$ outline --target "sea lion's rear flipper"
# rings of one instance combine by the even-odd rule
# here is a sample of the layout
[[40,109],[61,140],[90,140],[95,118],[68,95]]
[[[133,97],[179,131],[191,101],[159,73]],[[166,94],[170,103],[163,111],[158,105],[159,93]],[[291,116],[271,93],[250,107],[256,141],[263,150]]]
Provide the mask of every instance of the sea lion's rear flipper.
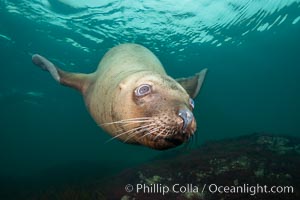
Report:
[[74,88],[78,90],[82,93],[85,93],[90,83],[90,79],[88,74],[76,73],[67,72],[62,70],[57,67],[51,62],[42,56],[35,53],[32,57],[32,62],[36,65],[47,71],[49,71],[53,78],[58,82],[63,85],[68,86]]
[[191,98],[195,98],[198,94],[200,90],[204,80],[207,72],[207,68],[205,68],[198,73],[191,77],[183,78],[176,79],[177,82],[182,85],[190,96]]

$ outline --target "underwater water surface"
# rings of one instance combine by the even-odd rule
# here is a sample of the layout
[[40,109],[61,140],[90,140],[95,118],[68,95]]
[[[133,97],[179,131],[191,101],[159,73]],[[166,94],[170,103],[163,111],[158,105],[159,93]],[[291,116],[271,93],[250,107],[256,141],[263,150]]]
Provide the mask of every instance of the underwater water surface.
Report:
[[195,101],[194,113],[198,125],[196,135],[197,144],[216,139],[230,138],[255,133],[264,133],[299,136],[300,102],[300,0],[184,0],[180,1],[164,0],[135,1],[57,0],[0,0],[0,124],[0,169],[1,189],[28,186],[34,187],[71,181],[88,181],[112,175],[122,170],[166,156],[176,156],[176,151],[188,151],[183,147],[179,147],[174,150],[158,151],[139,146],[124,144],[116,140],[105,143],[111,137],[100,129],[86,111],[82,97],[78,92],[59,85],[53,81],[49,74],[37,68],[31,61],[32,54],[37,53],[44,55],[64,70],[88,73],[94,71],[103,55],[112,47],[124,43],[138,43],[150,49],[161,61],[169,75],[175,78],[191,76],[206,67],[209,71],[201,92]]

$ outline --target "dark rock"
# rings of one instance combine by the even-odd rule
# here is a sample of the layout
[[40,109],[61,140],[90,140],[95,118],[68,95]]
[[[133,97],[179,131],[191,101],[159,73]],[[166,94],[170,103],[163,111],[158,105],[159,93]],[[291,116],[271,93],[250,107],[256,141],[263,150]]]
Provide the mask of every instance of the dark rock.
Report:
[[[300,165],[300,139],[286,136],[278,136],[262,134],[253,134],[253,135],[207,143],[201,147],[193,150],[188,154],[179,155],[173,158],[156,162],[125,171],[119,175],[112,178],[105,184],[104,191],[102,186],[102,192],[107,199],[158,199],[205,199],[209,200],[218,199],[285,199],[300,199],[299,187],[300,183],[299,169]],[[217,186],[223,186],[220,192],[214,192],[209,190],[215,190]],[[128,192],[125,190],[126,184],[128,189],[134,191]],[[270,192],[271,189],[276,191],[274,193]],[[139,191],[136,187],[142,187]],[[227,188],[229,192],[224,192]],[[178,191],[181,187],[182,192]],[[132,187],[127,185],[131,183]]]

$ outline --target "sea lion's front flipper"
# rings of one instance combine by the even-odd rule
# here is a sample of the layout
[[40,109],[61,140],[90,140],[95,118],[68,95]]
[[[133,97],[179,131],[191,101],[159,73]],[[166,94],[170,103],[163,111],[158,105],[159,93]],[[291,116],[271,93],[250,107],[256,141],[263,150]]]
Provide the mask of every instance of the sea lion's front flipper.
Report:
[[195,98],[198,94],[200,90],[204,80],[207,72],[207,68],[205,68],[198,73],[191,77],[183,78],[176,79],[177,82],[182,85],[190,96],[191,98]]
[[90,75],[86,74],[78,73],[73,73],[64,71],[55,66],[54,64],[44,57],[40,55],[36,54],[35,53],[32,57],[32,62],[36,65],[47,71],[49,71],[53,78],[58,82],[63,85],[71,87],[76,89],[83,93],[85,93],[90,83]]

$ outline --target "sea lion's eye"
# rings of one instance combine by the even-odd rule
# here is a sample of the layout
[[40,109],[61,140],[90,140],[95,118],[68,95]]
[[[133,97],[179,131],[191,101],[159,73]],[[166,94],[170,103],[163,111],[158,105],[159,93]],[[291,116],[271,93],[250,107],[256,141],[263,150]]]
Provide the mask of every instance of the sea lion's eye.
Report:
[[194,105],[195,107],[193,99],[191,98],[189,98],[189,102],[190,106],[194,109]]
[[150,93],[151,91],[151,86],[147,84],[143,84],[139,86],[135,91],[135,95],[139,97],[144,96]]

